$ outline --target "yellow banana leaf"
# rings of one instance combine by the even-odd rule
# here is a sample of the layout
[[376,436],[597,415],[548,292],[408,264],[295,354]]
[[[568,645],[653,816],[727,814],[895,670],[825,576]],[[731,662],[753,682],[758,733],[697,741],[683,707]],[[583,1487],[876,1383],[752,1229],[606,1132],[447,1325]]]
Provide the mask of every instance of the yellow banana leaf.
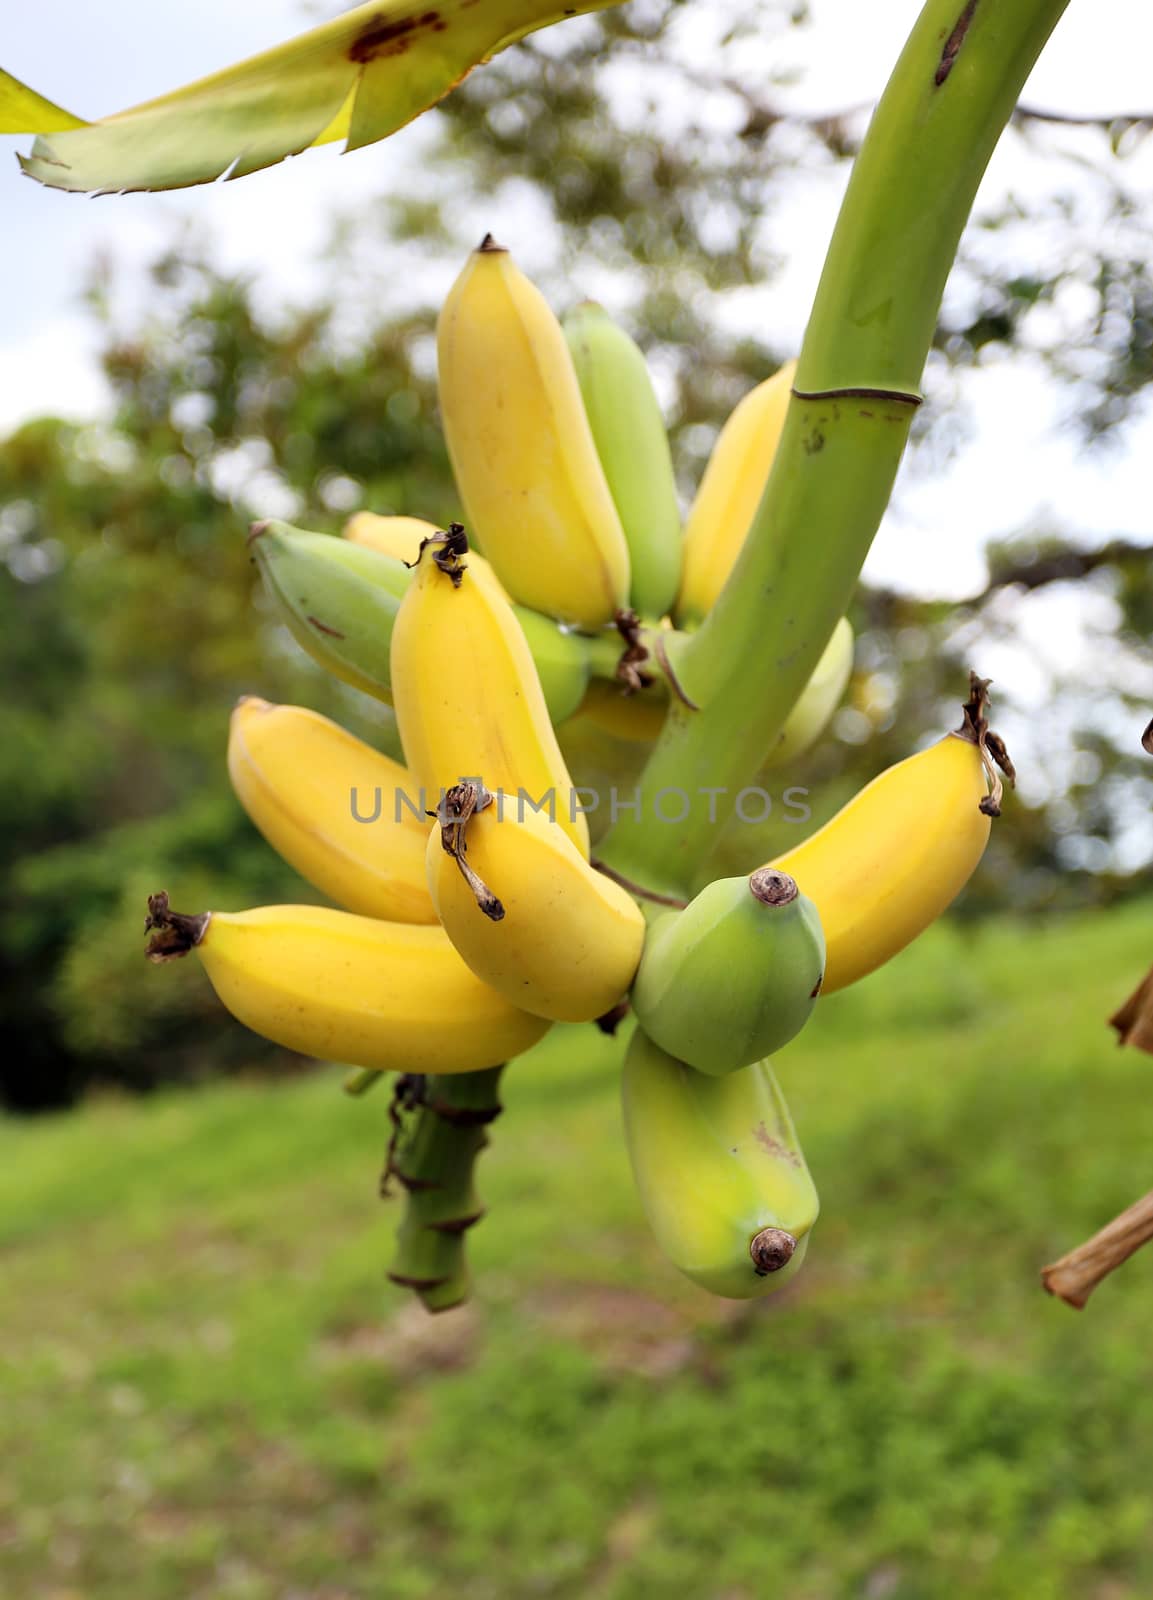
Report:
[[283,44],[155,100],[90,123],[82,123],[6,74],[0,73],[0,132],[39,133],[30,156],[20,160],[25,173],[52,188],[91,193],[173,189],[256,172],[316,145],[344,138],[349,151],[385,138],[442,98],[476,65],[532,31],[576,14],[604,8],[619,0],[375,0]]
[[0,68],[0,134],[23,133],[42,133],[84,127],[83,121],[41,96]]

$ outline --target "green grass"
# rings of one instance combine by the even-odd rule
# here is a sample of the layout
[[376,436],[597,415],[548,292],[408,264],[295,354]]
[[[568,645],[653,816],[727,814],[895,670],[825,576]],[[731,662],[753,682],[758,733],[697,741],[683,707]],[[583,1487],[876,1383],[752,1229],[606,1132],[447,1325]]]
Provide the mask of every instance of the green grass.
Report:
[[1005,924],[971,940],[945,926],[868,984],[821,1003],[812,1026],[778,1061],[825,1207],[806,1266],[793,1288],[752,1308],[708,1299],[656,1258],[631,1189],[617,1122],[614,1049],[590,1027],[558,1033],[506,1078],[506,1111],[479,1173],[490,1216],[469,1238],[478,1283],[472,1307],[433,1320],[384,1282],[393,1217],[373,1196],[386,1133],[386,1091],[349,1102],[333,1069],[278,1083],[238,1082],[146,1102],[102,1101],[69,1118],[0,1128],[0,1593],[26,1600],[406,1600],[410,1597],[746,1600],[1062,1600],[1116,1600],[1153,1594],[1148,1498],[1153,1477],[1153,1251],[1134,1260],[1078,1315],[1039,1291],[1037,1269],[1151,1186],[1153,1060],[1115,1047],[1102,1021],[1135,983],[1149,957],[1149,905],[1044,928]]

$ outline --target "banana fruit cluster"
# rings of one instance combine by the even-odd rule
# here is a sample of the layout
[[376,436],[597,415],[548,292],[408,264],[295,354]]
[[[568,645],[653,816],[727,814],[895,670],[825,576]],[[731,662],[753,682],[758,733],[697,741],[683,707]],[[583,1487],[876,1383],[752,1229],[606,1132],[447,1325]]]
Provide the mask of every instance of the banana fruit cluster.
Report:
[[[394,760],[310,709],[245,696],[232,713],[227,760],[235,796],[268,842],[331,905],[300,904],[183,916],[160,894],[149,903],[150,959],[163,962],[195,952],[223,1004],[249,1029],[294,1051],[397,1077],[397,1095],[432,1112],[416,1085],[489,1072],[529,1050],[556,1023],[598,1022],[610,1032],[630,1006],[636,1021],[622,1068],[625,1135],[642,1205],[661,1249],[695,1283],[717,1295],[748,1299],[786,1284],[802,1265],[819,1202],[772,1065],[825,995],[874,971],[930,925],[963,887],[983,854],[1001,791],[990,757],[1008,761],[985,722],[985,685],[975,678],[961,729],[879,776],[809,840],[744,876],[715,880],[686,905],[659,901],[591,860],[587,791],[575,784],[564,752],[574,728],[590,749],[642,749],[659,734],[675,682],[663,672],[662,632],[698,626],[730,580],[765,486],[790,398],[791,366],[752,389],[723,428],[684,527],[661,409],[641,350],[598,305],[579,304],[562,324],[505,250],[486,237],[449,294],[438,325],[439,402],[464,516],[445,527],[413,517],[357,513],[339,538],[261,522],[248,535],[274,617],[335,678],[393,708],[404,761]],[[793,762],[822,735],[852,674],[853,630],[842,619],[763,766]],[[423,1134],[406,1144],[405,1181],[417,1192],[437,1185],[407,1168],[424,1147]],[[437,1214],[430,1227],[461,1230],[477,1218]],[[449,1303],[442,1280],[423,1288]]]

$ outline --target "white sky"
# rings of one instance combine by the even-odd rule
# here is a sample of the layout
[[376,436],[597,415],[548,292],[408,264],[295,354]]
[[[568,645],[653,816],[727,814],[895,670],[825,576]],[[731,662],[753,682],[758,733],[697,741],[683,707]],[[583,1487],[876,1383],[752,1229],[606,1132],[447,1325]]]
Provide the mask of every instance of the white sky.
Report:
[[[174,217],[189,217],[212,232],[225,265],[256,270],[272,298],[305,296],[319,279],[315,262],[332,210],[374,200],[394,174],[411,170],[428,135],[428,122],[346,158],[331,147],[251,178],[173,195],[112,197],[94,201],[47,191],[21,177],[11,153],[30,141],[0,138],[0,209],[5,247],[0,254],[0,429],[42,409],[96,415],[105,399],[93,356],[93,335],[76,304],[77,286],[98,251],[132,264],[147,260],[169,241]],[[1153,498],[1148,491],[1148,461],[1153,458],[1153,418],[1134,426],[1125,451],[1093,458],[1077,451],[1055,408],[1064,400],[1027,361],[976,373],[968,385],[978,421],[976,437],[944,478],[905,478],[866,568],[866,576],[938,594],[965,594],[981,584],[983,540],[1013,530],[1041,508],[1072,529],[1153,539]],[[194,8],[145,0],[61,0],[49,16],[39,7],[8,8],[0,23],[0,64],[81,115],[99,115],[161,92],[300,31],[311,19],[299,0],[199,0]],[[1146,0],[1074,0],[1024,94],[1028,103],[1079,114],[1150,109],[1153,9]],[[919,8],[916,0],[811,0],[816,26],[786,39],[790,62],[805,70],[798,87],[773,99],[806,111],[837,109],[876,97]],[[792,193],[782,216],[791,244],[787,273],[767,292],[734,294],[723,312],[732,325],[766,329],[783,349],[798,345],[844,176],[827,176]],[[986,182],[989,197],[1036,179],[1036,169],[1003,145]],[[1153,153],[1138,172],[1153,198]],[[471,218],[460,254],[473,245]]]

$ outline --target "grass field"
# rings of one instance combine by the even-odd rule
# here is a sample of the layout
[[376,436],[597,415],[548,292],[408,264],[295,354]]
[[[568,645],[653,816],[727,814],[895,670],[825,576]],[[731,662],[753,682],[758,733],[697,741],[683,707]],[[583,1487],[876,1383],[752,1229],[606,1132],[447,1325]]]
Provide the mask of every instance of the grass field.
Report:
[[557,1033],[506,1077],[506,1110],[479,1173],[490,1216],[469,1238],[478,1282],[472,1306],[432,1320],[384,1282],[393,1216],[373,1196],[385,1135],[387,1091],[353,1103],[330,1067],[280,1083],[236,1082],[145,1102],[100,1101],[65,1119],[0,1127],[0,1593],[16,1600],[518,1600],[539,1597],[718,1600],[1116,1600],[1153,1595],[1153,1250],[1133,1259],[1079,1315],[1041,1293],[1036,1271],[1153,1184],[1153,1058],[1115,1048],[1103,1022],[1149,963],[1151,906],[1045,927],[1004,924],[971,940],[945,927],[860,988],[829,999],[778,1064],[825,1207],[804,1272],[782,1296],[748,1307],[708,1299],[656,1258],[631,1190],[617,1122],[614,1049],[590,1027]]

